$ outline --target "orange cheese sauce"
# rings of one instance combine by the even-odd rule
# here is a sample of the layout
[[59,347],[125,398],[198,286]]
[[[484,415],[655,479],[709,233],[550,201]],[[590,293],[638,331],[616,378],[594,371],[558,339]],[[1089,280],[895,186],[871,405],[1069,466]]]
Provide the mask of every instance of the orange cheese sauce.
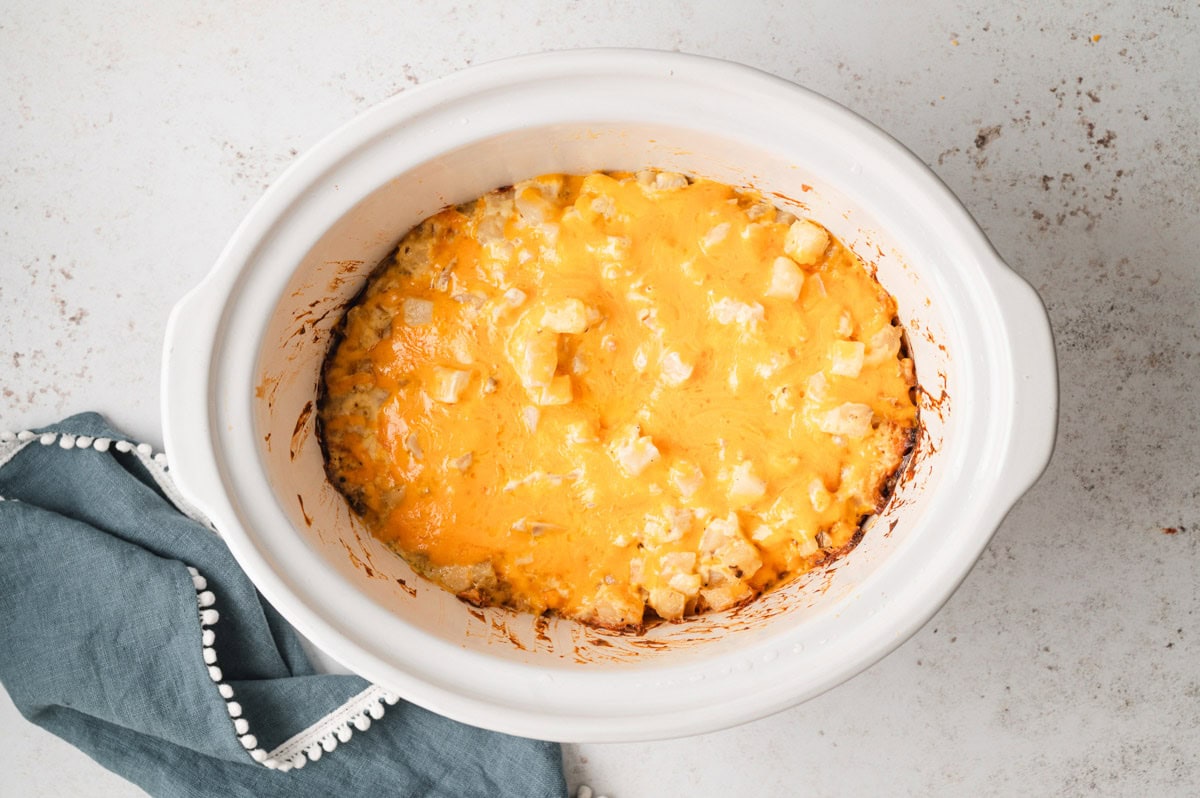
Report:
[[875,512],[910,443],[916,419],[912,362],[904,357],[894,301],[852,253],[819,226],[780,212],[756,194],[667,173],[542,176],[430,217],[407,236],[349,313],[326,366],[320,414],[330,474],[369,528],[422,572],[470,601],[564,615],[609,628],[635,628],[654,615],[668,619],[731,606],[835,556],[850,545],[865,515]]

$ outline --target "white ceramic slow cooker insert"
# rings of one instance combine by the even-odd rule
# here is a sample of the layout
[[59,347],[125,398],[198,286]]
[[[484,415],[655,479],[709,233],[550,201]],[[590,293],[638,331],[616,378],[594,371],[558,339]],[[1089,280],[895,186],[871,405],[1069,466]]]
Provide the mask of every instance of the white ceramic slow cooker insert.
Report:
[[[174,477],[186,497],[209,516],[257,587],[300,631],[349,668],[429,709],[479,726],[546,739],[582,741],[648,739],[702,732],[757,718],[808,699],[873,664],[927,621],[964,577],[1005,515],[1047,464],[1055,434],[1056,376],[1048,322],[1036,294],[1001,262],[957,200],[914,156],[880,131],[834,103],[782,80],[742,66],[679,54],[604,49],[532,56],[477,67],[402,94],[359,116],[298,159],[250,212],[205,280],[176,306],[167,329],[163,393],[166,445]],[[413,225],[442,208],[539,173],[648,168],[685,172],[779,196],[779,204],[822,223],[867,261],[897,300],[921,387],[922,437],[914,461],[887,510],[873,522],[858,547],[838,563],[734,611],[654,627],[641,637],[603,634],[575,623],[469,606],[419,577],[362,529],[325,476],[313,409],[331,330],[370,272]]]

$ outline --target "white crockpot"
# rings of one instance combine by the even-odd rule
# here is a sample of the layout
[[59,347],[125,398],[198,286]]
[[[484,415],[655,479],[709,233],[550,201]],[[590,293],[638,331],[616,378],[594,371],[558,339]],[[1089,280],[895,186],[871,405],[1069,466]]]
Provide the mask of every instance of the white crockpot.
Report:
[[[546,739],[588,741],[660,738],[717,729],[775,712],[818,694],[877,661],[927,621],[962,580],[1010,508],[1042,471],[1050,457],[1056,420],[1056,370],[1047,317],[1034,291],[1001,262],[963,207],[914,156],[873,126],[823,97],[744,66],[677,54],[606,49],[538,55],[481,66],[404,93],[352,120],[296,161],[250,212],[205,280],[174,308],[166,339],[163,393],[166,446],[178,488],[213,521],[256,586],[298,629],[347,667],[436,712],[483,727]],[[440,209],[535,174],[655,167],[755,188],[825,225],[877,270],[879,280],[896,298],[918,371],[923,429],[918,451],[893,500],[855,550],[835,565],[734,611],[656,627],[640,637],[605,635],[571,622],[472,608],[418,577],[363,530],[325,476],[313,411],[319,372],[340,312],[408,228]]]

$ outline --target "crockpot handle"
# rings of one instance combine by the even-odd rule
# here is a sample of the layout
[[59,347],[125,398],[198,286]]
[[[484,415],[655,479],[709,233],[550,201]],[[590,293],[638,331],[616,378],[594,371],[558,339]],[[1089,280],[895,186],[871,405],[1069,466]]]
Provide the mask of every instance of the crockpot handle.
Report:
[[1006,266],[998,271],[995,286],[1000,303],[1001,313],[1011,348],[1010,376],[1013,396],[1013,428],[1001,484],[1005,513],[1036,482],[1048,464],[1054,448],[1057,425],[1058,401],[1058,378],[1054,342],[1047,312],[1034,288]]
[[211,519],[217,515],[214,505],[223,496],[219,471],[214,454],[213,436],[214,410],[208,397],[209,373],[213,365],[221,307],[221,287],[214,270],[174,305],[167,322],[164,345],[161,393],[164,446],[172,476],[182,495],[197,509]]

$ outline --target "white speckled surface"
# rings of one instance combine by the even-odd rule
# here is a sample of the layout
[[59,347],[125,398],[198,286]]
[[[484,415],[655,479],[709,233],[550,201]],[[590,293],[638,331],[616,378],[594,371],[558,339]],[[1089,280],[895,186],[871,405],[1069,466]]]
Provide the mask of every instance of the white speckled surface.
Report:
[[[1128,1],[1042,4],[922,3],[693,3],[686,8],[625,2],[453,3],[254,3],[252,7],[8,2],[0,13],[0,429],[33,426],[82,409],[100,409],[132,435],[158,444],[158,357],[170,306],[205,273],[242,214],[297,153],[369,104],[459,67],[517,53],[576,46],[627,45],[683,50],[746,62],[823,92],[885,128],[920,156],[958,193],[1009,262],[1042,292],[1059,345],[1062,397],[1058,450],[1045,477],[1007,519],[980,563],[948,605],[916,637],[864,675],[803,706],[727,732],[656,744],[567,747],[567,774],[615,798],[668,795],[1191,795],[1200,792],[1200,478],[1200,132],[1200,6]],[[5,698],[0,709],[0,794],[137,796],[141,792],[22,719]]]

